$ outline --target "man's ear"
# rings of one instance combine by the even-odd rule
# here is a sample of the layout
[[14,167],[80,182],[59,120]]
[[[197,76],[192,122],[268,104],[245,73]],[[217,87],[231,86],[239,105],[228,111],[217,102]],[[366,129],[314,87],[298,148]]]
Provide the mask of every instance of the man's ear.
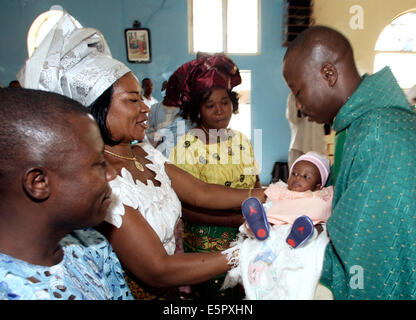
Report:
[[33,200],[41,202],[47,199],[50,195],[50,187],[48,177],[45,168],[35,167],[37,168],[31,168],[27,170],[23,178],[23,187],[25,191]]
[[322,76],[324,80],[328,83],[329,87],[333,87],[337,81],[338,77],[337,69],[336,68],[333,64],[329,63],[324,63],[320,71]]

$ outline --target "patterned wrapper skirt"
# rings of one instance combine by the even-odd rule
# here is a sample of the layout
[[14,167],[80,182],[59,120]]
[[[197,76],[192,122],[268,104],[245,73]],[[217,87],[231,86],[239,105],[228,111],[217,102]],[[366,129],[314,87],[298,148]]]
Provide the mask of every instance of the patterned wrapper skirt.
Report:
[[[238,228],[218,226],[206,226],[194,224],[187,221],[183,221],[183,247],[185,252],[197,252],[202,253],[222,251],[228,249],[230,245],[230,243],[236,239],[238,232]],[[205,300],[209,299],[216,300],[239,300],[243,299],[245,295],[242,286],[238,286],[221,291],[220,289],[223,283],[226,273],[224,273],[208,281],[192,286],[192,291],[197,299]]]

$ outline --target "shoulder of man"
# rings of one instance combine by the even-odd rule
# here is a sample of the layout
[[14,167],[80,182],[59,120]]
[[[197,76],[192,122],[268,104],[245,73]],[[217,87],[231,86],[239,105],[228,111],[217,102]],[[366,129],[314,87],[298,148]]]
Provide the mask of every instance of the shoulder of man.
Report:
[[393,137],[397,135],[407,135],[411,136],[416,134],[416,112],[410,109],[399,107],[393,107],[379,108],[364,114],[359,118],[353,124],[358,131],[368,132],[372,131],[379,134],[379,139],[388,139],[390,135]]

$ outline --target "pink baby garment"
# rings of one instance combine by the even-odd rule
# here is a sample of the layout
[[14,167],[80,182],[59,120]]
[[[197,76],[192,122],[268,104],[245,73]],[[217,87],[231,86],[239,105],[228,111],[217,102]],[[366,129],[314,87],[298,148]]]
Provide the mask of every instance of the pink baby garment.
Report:
[[268,207],[266,204],[266,213],[270,224],[292,224],[296,218],[302,215],[306,215],[312,220],[314,224],[321,223],[325,223],[331,215],[333,192],[333,186],[326,187],[316,191],[310,191],[300,192],[288,190],[286,183],[281,181],[270,185],[265,191],[265,193],[272,202]]

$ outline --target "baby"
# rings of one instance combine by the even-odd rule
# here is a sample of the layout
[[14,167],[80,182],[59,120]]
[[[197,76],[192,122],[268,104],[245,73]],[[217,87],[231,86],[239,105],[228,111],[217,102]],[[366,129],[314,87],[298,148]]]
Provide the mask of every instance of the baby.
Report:
[[313,152],[309,152],[296,160],[290,170],[290,176],[287,184],[281,181],[271,185],[265,191],[268,198],[263,206],[257,198],[248,198],[241,207],[247,222],[240,227],[240,233],[238,238],[229,249],[224,252],[235,267],[228,273],[222,288],[232,287],[239,283],[243,284],[247,299],[314,299],[322,268],[325,249],[329,241],[327,233],[325,224],[331,213],[333,187],[324,187],[327,181],[330,169],[330,161],[325,157]]
[[309,152],[295,160],[290,170],[290,174],[287,185],[280,181],[278,183],[270,185],[265,192],[268,198],[266,203],[267,213],[265,212],[262,203],[256,198],[249,198],[243,203],[242,208],[247,224],[258,240],[265,240],[269,235],[270,228],[269,223],[277,225],[287,223],[292,224],[292,228],[286,240],[286,241],[293,249],[306,244],[313,234],[315,224],[319,235],[322,230],[321,223],[325,223],[328,219],[331,213],[333,190],[333,186],[326,188],[324,187],[328,178],[330,167],[330,161],[325,157],[314,152]]

